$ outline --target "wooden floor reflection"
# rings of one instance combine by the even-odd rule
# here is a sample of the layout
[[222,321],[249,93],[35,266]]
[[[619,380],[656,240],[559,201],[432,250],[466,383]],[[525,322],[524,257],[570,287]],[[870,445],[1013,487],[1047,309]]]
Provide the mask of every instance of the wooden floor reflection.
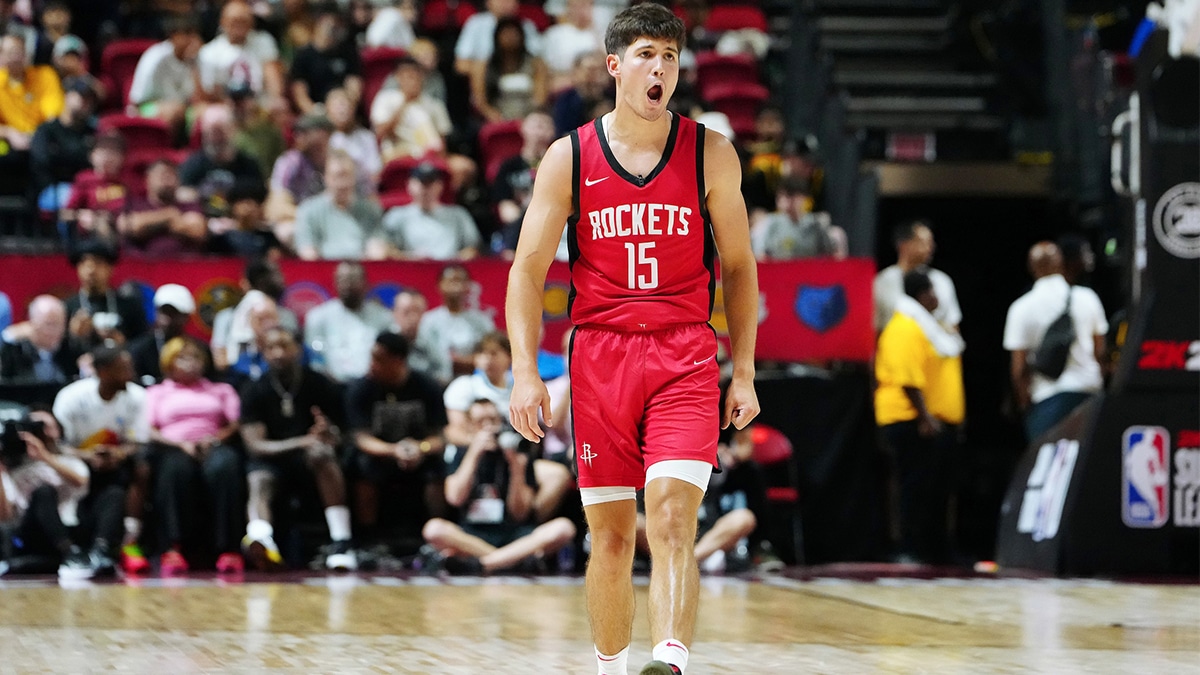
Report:
[[[65,588],[52,581],[0,581],[0,673],[130,673],[372,673],[487,674],[594,673],[581,579],[450,579],[363,576],[298,578],[287,583],[227,583],[204,579],[80,585]],[[713,577],[703,582],[702,613],[689,673],[846,673],[1115,672],[1160,673],[1200,672],[1200,588],[1193,585],[1143,585],[1090,581],[975,579],[849,581],[829,578],[799,581],[787,578],[741,579]],[[649,658],[642,579],[631,663]]]

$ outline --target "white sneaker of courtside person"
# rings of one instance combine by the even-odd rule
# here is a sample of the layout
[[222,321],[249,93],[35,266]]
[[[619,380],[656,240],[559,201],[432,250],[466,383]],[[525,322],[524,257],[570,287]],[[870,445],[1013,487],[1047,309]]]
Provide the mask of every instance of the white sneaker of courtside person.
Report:
[[351,548],[350,541],[345,540],[331,542],[330,552],[326,558],[326,568],[332,570],[352,571],[357,569],[357,558],[355,553]]

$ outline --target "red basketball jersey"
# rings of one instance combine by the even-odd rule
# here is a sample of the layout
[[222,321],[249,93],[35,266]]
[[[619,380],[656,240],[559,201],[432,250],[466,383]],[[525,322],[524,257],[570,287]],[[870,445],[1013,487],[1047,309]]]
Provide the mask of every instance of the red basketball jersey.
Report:
[[715,288],[714,259],[715,246],[704,200],[705,193],[702,158],[705,127],[678,115],[672,115],[672,125],[660,163],[644,178],[632,175],[615,160],[599,119],[572,132],[574,196],[573,213],[567,224],[572,282],[569,310],[574,325],[592,324],[631,329],[709,321]]

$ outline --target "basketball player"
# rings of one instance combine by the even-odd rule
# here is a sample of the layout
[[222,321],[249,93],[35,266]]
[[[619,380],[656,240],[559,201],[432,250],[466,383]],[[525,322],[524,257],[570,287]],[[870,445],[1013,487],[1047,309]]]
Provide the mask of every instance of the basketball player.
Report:
[[[532,441],[544,436],[537,415],[553,426],[549,397],[535,366],[545,276],[567,222],[572,272],[571,318],[576,327],[570,353],[572,410],[579,483],[593,543],[585,588],[600,675],[625,675],[635,603],[631,577],[636,525],[635,490],[644,487],[653,568],[648,602],[655,659],[640,672],[644,675],[684,673],[695,623],[698,591],[698,567],[694,555],[697,513],[715,463],[719,426],[744,427],[760,412],[753,384],[758,291],[737,154],[728,140],[666,110],[678,80],[684,25],[661,5],[643,2],[620,13],[607,28],[606,63],[617,89],[615,111],[553,143],[540,165],[508,284],[507,319],[513,345],[514,386],[510,413],[514,428]],[[713,266],[715,252],[720,254],[734,369],[724,412],[720,411],[716,337],[709,325],[715,279]]]

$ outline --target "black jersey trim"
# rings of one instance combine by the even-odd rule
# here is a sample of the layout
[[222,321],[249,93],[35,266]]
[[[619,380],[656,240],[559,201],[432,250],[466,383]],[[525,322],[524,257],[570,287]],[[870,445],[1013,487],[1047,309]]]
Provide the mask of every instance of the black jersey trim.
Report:
[[680,116],[671,112],[672,119],[671,128],[662,155],[656,167],[648,174],[642,177],[635,176],[628,171],[618,162],[613,154],[604,131],[602,117],[596,118],[593,123],[597,137],[607,162],[612,170],[621,178],[635,187],[642,188],[647,186],[665,169],[671,158],[676,142],[680,125]]
[[703,124],[696,123],[696,176],[700,211],[704,226],[704,253],[703,263],[709,275],[708,291],[709,299],[708,315],[711,318],[715,303],[716,280],[715,263],[716,253],[715,238],[709,212],[707,206],[704,158],[705,137],[706,129]]
[[569,132],[572,150],[572,174],[571,178],[572,192],[572,212],[567,221],[567,240],[569,259],[569,267],[572,271],[568,300],[567,315],[571,317],[576,294],[573,271],[574,266],[580,255],[577,234],[578,230],[577,225],[581,217],[580,194],[581,172],[581,154],[579,134],[578,129]]

